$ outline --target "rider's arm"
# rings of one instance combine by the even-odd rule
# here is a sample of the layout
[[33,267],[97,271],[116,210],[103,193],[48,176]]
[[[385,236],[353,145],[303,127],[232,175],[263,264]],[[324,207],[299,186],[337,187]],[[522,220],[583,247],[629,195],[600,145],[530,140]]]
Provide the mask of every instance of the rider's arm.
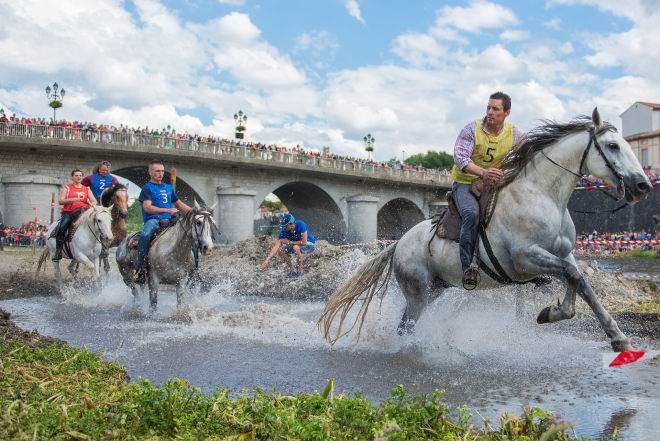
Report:
[[459,134],[455,143],[453,156],[454,158],[454,162],[458,169],[465,172],[469,172],[464,168],[470,163],[472,163],[471,156],[474,149],[474,131],[476,127],[476,122],[472,122],[463,128]]
[[189,211],[191,208],[184,203],[179,199],[180,200],[175,201],[174,204],[180,211],[185,212]]
[[97,205],[98,202],[97,201],[91,191],[89,191],[88,194],[88,199],[90,203],[90,205]]
[[74,200],[70,198],[68,200],[66,197],[68,190],[66,186],[61,189],[59,197],[58,202],[61,205],[65,205],[70,202],[73,202]]

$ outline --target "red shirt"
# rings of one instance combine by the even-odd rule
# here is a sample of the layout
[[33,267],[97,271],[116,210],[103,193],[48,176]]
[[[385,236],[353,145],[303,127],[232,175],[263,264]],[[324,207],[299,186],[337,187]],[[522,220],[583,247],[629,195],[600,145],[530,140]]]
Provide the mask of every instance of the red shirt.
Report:
[[67,184],[68,191],[67,192],[66,199],[75,198],[79,199],[77,201],[68,203],[63,207],[61,211],[62,213],[72,211],[83,206],[85,209],[89,208],[88,197],[89,187],[84,186],[84,185],[79,188],[74,187],[73,184]]

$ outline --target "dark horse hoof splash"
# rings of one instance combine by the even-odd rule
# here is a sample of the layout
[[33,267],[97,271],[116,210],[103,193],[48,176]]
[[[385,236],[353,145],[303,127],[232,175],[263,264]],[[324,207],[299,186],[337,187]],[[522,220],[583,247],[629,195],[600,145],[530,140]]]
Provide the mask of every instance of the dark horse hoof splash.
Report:
[[[565,280],[568,288],[562,302],[542,310],[537,319],[537,323],[549,323],[572,318],[575,314],[575,300],[578,295],[590,306],[615,351],[632,350],[630,342],[601,304],[590,285],[580,273],[571,251],[575,241],[575,228],[564,201],[568,200],[580,178],[589,174],[622,191],[630,204],[647,198],[652,187],[628,143],[611,124],[601,122],[599,113],[595,108],[590,119],[584,115],[566,124],[547,121],[532,131],[509,153],[502,166],[504,176],[497,186],[498,200],[486,230],[494,254],[510,279],[517,282],[527,282],[542,274]],[[384,293],[393,272],[407,302],[398,331],[408,331],[426,307],[439,293],[433,282],[438,276],[451,285],[460,286],[462,277],[457,242],[436,238],[429,219],[413,227],[396,243],[369,260],[330,297],[318,322],[321,331],[331,345],[356,326],[358,339],[370,302],[380,293]],[[348,331],[343,330],[344,320],[356,302],[359,306],[355,321]],[[478,289],[496,288],[503,285],[485,275]],[[485,256],[482,242],[479,255]],[[379,285],[381,275],[386,272],[384,281]],[[333,327],[333,320],[338,317],[340,322]],[[547,182],[559,183],[548,187]]]

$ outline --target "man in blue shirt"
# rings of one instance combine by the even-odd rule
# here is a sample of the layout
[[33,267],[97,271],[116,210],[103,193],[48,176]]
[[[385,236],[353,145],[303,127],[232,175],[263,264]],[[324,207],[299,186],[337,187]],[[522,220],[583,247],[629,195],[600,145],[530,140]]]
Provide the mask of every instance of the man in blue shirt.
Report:
[[[144,261],[148,251],[149,242],[153,236],[159,229],[159,221],[162,219],[170,219],[173,214],[179,211],[187,212],[191,208],[180,200],[170,185],[162,182],[164,175],[164,167],[162,161],[154,159],[150,162],[149,169],[150,181],[143,186],[139,196],[139,200],[142,205],[142,212],[144,224],[142,232],[139,238],[137,247],[138,251],[138,262],[133,279],[134,278],[135,283],[142,284],[146,282],[146,272],[144,266]],[[172,207],[173,203],[176,208]]]
[[[290,269],[290,271],[286,277],[300,277],[304,272],[302,266],[302,255],[312,252],[315,248],[315,239],[303,221],[295,219],[291,214],[286,214],[280,222],[281,229],[278,240],[268,256],[262,264],[260,268],[264,270],[273,256],[277,253],[286,262]],[[297,271],[288,254],[296,253],[298,266]]]
[[101,161],[92,175],[87,176],[82,180],[81,184],[89,187],[97,201],[101,204],[101,194],[114,183],[118,183],[119,182],[116,177],[110,174],[110,169],[111,165],[109,161]]

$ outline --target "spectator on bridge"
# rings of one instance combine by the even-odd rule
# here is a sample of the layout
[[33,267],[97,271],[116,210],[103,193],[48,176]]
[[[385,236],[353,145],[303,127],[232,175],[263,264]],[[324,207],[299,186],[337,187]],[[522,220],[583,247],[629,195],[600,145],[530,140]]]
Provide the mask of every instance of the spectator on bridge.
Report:
[[[304,274],[302,263],[303,259],[303,254],[311,253],[315,248],[315,239],[303,221],[297,220],[290,214],[286,214],[282,219],[280,223],[281,230],[277,242],[266,259],[261,265],[260,269],[264,270],[275,254],[279,254],[280,256],[290,268],[290,272],[285,276],[289,278],[298,277]],[[294,253],[297,258],[297,271],[288,255]]]
[[95,167],[91,175],[86,176],[82,181],[82,185],[89,187],[97,201],[100,201],[101,194],[110,187],[112,183],[117,183],[119,182],[116,177],[110,174],[111,163],[108,161],[102,161]]

